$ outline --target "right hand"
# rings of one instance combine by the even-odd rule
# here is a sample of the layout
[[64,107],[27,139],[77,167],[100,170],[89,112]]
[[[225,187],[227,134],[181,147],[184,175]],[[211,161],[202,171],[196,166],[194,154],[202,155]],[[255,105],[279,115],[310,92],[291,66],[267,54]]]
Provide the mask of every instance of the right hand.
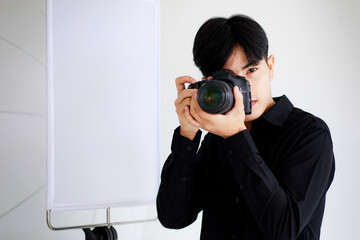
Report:
[[193,91],[198,91],[195,89],[186,89],[185,87],[185,83],[194,83],[197,81],[196,80],[189,76],[184,76],[176,78],[176,85],[178,96],[174,103],[176,108],[176,110],[180,124],[180,134],[185,137],[191,140],[193,140],[194,139],[199,128],[198,126],[195,126],[190,123],[188,119],[193,119],[193,118],[190,114],[189,107],[190,109],[191,98],[192,100]]

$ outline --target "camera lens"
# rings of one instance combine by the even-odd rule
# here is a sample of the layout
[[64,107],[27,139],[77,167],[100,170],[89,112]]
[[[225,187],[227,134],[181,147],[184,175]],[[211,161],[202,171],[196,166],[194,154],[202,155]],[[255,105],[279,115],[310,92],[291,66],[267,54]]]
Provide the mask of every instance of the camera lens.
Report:
[[198,94],[198,102],[201,108],[205,111],[209,113],[213,113],[215,114],[220,113],[224,113],[230,110],[233,106],[234,101],[233,92],[231,86],[227,83],[223,81],[215,80],[208,80],[204,85],[200,87]]
[[208,86],[205,92],[204,90],[204,104],[211,107],[211,106],[218,105],[222,102],[222,97],[221,93],[218,88],[217,88],[213,86],[209,86],[209,88]]

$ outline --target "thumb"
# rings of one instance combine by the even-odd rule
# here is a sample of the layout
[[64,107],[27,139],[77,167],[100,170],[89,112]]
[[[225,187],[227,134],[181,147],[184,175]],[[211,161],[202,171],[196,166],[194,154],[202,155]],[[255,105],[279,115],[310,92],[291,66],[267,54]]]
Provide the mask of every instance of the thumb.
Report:
[[233,93],[235,101],[234,106],[228,113],[231,114],[232,112],[239,111],[244,111],[243,98],[243,97],[238,87],[239,86],[235,86],[233,89]]

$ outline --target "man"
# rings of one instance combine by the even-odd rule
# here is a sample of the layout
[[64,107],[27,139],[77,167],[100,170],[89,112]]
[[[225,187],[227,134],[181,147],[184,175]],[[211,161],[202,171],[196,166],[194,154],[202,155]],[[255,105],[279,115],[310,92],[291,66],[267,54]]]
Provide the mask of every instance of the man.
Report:
[[[325,197],[334,175],[334,159],[329,129],[322,120],[293,106],[286,96],[272,99],[270,83],[274,76],[274,56],[268,56],[268,41],[265,33],[259,24],[247,16],[239,15],[228,18],[212,18],[202,25],[195,38],[193,51],[195,64],[199,67],[205,78],[209,78],[218,69],[229,69],[237,75],[246,77],[251,86],[252,104],[252,113],[245,116],[242,95],[236,86],[233,90],[235,101],[234,107],[225,114],[210,114],[203,111],[197,103],[197,90],[185,89],[185,83],[195,83],[194,79],[188,76],[176,78],[178,94],[175,104],[180,126],[175,130],[170,154],[163,168],[157,202],[158,216],[160,221],[165,227],[179,229],[187,226],[195,221],[199,212],[203,211],[201,239],[212,240],[240,239],[255,240],[260,239],[289,240],[293,239],[304,240],[319,238],[325,203]],[[201,132],[199,128],[209,131],[198,151]]]

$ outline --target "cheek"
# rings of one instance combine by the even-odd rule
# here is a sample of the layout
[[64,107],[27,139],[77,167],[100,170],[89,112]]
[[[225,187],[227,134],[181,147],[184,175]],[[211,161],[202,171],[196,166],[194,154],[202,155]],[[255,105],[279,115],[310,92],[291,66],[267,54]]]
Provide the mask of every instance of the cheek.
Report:
[[249,80],[250,87],[251,93],[255,93],[257,88],[255,81],[253,81]]
[[260,88],[259,84],[252,82],[250,88],[251,86],[251,95],[253,98],[254,99],[258,100],[260,99],[262,94],[261,91],[261,86]]
[[252,84],[251,87],[252,95],[254,91],[254,96],[256,96],[259,100],[262,99],[267,99],[270,94],[270,81],[268,81],[264,79],[260,80],[262,81],[257,81],[257,82]]

